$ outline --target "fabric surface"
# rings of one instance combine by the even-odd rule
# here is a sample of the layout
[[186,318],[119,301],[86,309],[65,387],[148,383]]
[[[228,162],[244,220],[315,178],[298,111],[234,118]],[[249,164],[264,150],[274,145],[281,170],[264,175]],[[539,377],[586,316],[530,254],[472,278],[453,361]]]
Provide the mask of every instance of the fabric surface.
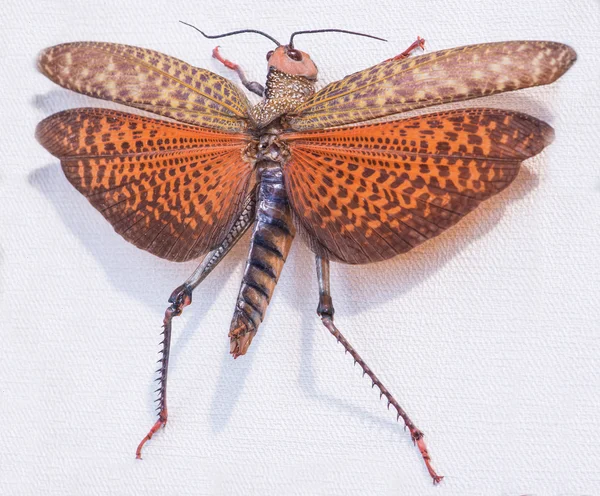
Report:
[[[8,1],[3,4],[0,138],[3,157],[0,169],[0,334],[4,348],[0,373],[0,494],[381,495],[387,494],[502,495],[600,495],[600,251],[600,162],[596,152],[600,120],[599,9],[597,1],[464,0],[412,2],[343,0],[291,2],[229,1]],[[35,56],[44,47],[68,41],[110,41],[158,50],[237,81],[235,75],[210,57],[213,47],[220,44],[222,55],[242,65],[249,79],[265,82],[265,56],[274,44],[255,34],[209,41],[179,22],[180,18],[212,34],[243,28],[261,29],[283,42],[295,30],[335,27],[386,37],[389,43],[338,34],[298,35],[295,46],[309,53],[320,69],[320,86],[400,53],[420,34],[428,51],[475,43],[513,39],[548,39],[573,45],[580,58],[571,70],[554,85],[505,94],[458,105],[498,107],[528,113],[553,125],[557,139],[543,153],[526,162],[514,183],[448,232],[402,256],[378,264],[355,267],[332,264],[332,288],[337,325],[424,433],[436,468],[446,479],[434,488],[417,449],[374,390],[315,316],[318,297],[313,256],[297,238],[264,321],[246,357],[230,358],[227,334],[244,266],[247,236],[194,294],[192,303],[174,323],[169,388],[169,424],[146,445],[142,462],[135,459],[135,447],[153,423],[154,382],[161,320],[170,294],[195,269],[195,262],[179,264],[161,260],[128,244],[66,180],[57,161],[34,140],[35,124],[55,111],[82,106],[124,108],[63,90],[35,71]]]

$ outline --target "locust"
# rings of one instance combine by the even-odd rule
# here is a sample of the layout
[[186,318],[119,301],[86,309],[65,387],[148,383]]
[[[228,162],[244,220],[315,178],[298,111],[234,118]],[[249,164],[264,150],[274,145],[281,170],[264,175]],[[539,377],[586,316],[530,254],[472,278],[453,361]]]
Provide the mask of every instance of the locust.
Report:
[[403,112],[551,83],[561,77],[576,60],[576,52],[567,45],[549,41],[513,41],[477,44],[412,56],[412,52],[425,46],[420,37],[399,55],[316,90],[318,70],[310,55],[295,47],[295,36],[332,31],[381,39],[337,28],[294,32],[286,45],[264,32],[251,29],[210,36],[196,28],[208,39],[254,32],[277,45],[267,53],[266,85],[248,80],[240,66],[222,57],[217,46],[212,55],[238,74],[243,87],[263,98],[253,106],[244,91],[231,80],[173,57],[148,49],[104,42],[72,42],[43,49],[37,62],[40,71],[58,85],[79,93],[133,107],[163,117],[159,119],[106,108],[76,108],[51,115],[37,125],[36,139],[59,160],[67,180],[104,216],[124,239],[159,257],[176,262],[202,259],[194,273],[171,294],[163,322],[163,337],[158,382],[158,419],[136,449],[138,459],[146,442],[167,422],[167,379],[173,318],[192,302],[193,291],[251,228],[247,260],[229,331],[230,351],[234,359],[246,353],[260,326],[296,235],[303,239],[314,254],[319,291],[317,312],[323,324],[376,386],[408,430],[434,483],[440,482],[421,431],[335,325],[330,280],[330,263],[363,264],[378,262],[403,254],[450,228],[487,199],[508,187],[517,175],[523,161],[540,153],[553,140],[554,130],[543,121],[520,112],[482,107],[446,110],[402,118]]

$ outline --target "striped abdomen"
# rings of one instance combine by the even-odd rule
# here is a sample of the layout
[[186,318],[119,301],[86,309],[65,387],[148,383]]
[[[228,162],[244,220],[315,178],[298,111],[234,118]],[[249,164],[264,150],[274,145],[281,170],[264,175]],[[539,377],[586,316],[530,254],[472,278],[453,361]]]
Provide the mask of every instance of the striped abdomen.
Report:
[[231,353],[236,357],[246,352],[263,318],[291,246],[295,232],[292,220],[291,208],[288,202],[283,182],[283,174],[280,166],[274,164],[260,170],[256,215],[256,220],[245,270],[229,334],[231,341]]

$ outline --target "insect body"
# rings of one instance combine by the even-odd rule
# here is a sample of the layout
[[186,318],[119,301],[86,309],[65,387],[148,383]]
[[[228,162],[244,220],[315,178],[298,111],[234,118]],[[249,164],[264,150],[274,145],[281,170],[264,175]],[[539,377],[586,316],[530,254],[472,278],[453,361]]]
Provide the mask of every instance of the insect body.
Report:
[[486,199],[507,187],[517,175],[521,161],[539,153],[553,138],[553,129],[539,119],[517,112],[487,108],[460,109],[383,122],[374,120],[414,109],[554,82],[575,62],[576,54],[569,46],[551,42],[520,41],[474,45],[408,58],[411,49],[422,45],[420,38],[407,52],[315,91],[317,69],[310,57],[290,43],[269,51],[267,85],[247,81],[240,67],[213,54],[238,73],[245,87],[265,98],[254,107],[230,80],[157,52],[118,44],[85,42],[62,44],[42,51],[39,69],[57,84],[81,93],[129,105],[179,122],[148,118],[124,112],[97,108],[71,109],[48,117],[38,125],[37,138],[60,161],[67,179],[97,208],[126,240],[164,259],[183,261],[205,256],[193,275],[172,293],[164,321],[164,335],[160,374],[158,420],[136,450],[139,458],[143,444],[167,421],[166,390],[172,318],[192,302],[192,292],[253,224],[249,253],[229,333],[233,357],[245,354],[261,322],[297,231],[315,253],[320,296],[317,310],[322,322],[358,363],[403,420],[420,451],[434,483],[442,480],[431,464],[422,433],[336,327],[329,282],[330,260],[354,264],[381,261],[405,252],[449,228]]

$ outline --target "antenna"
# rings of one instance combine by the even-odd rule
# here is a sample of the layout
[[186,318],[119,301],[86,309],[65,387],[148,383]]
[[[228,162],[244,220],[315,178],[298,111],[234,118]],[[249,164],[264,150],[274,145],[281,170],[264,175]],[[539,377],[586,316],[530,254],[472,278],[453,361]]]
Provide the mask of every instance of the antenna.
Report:
[[282,46],[276,39],[265,33],[261,31],[252,29],[245,29],[217,35],[208,35],[202,31],[198,28],[190,24],[183,21],[179,21],[179,22],[192,28],[199,32],[205,37],[209,39],[213,39],[225,37],[239,34],[248,33],[256,33],[261,35],[269,39],[274,42],[278,46]]
[[301,34],[332,32],[337,32],[366,37],[374,39],[381,41],[387,42],[387,40],[375,36],[362,33],[345,30],[339,29],[320,29],[318,30],[314,30],[298,31],[293,33],[290,38],[288,47],[293,48],[293,40],[294,36]]

